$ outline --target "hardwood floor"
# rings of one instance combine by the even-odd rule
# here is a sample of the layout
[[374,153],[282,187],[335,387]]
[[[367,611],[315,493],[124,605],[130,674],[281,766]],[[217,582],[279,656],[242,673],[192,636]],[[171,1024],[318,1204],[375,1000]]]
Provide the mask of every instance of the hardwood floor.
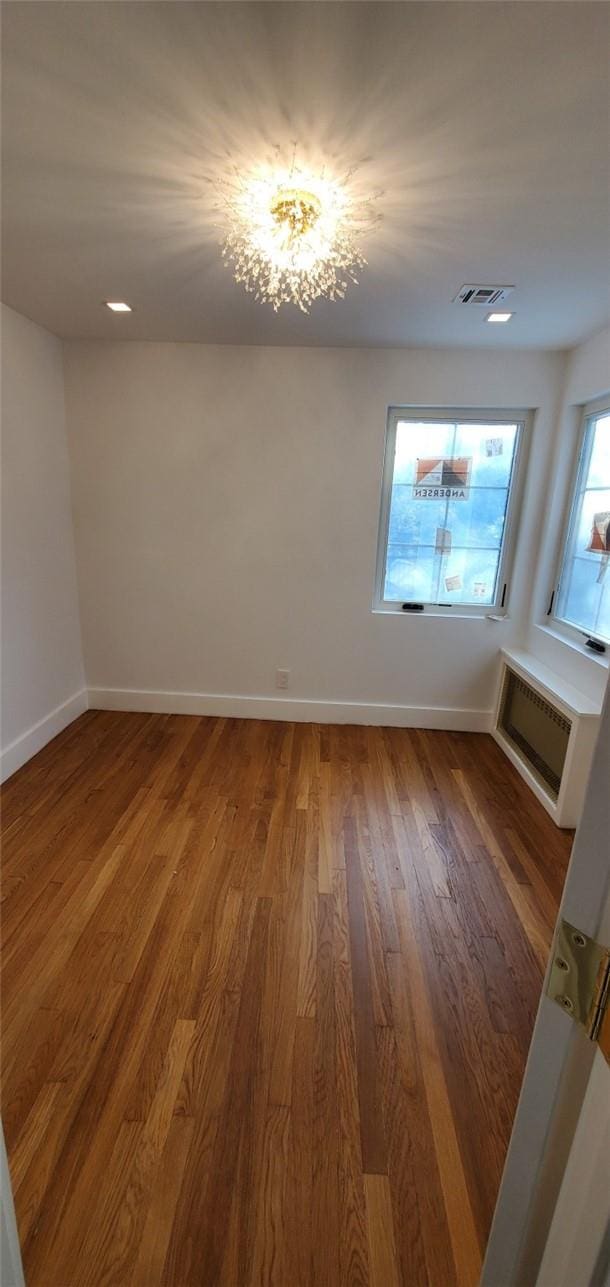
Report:
[[490,1224],[572,837],[558,831],[489,736],[89,711],[10,780],[3,790],[3,1111],[28,1287],[297,1286],[475,1287]]

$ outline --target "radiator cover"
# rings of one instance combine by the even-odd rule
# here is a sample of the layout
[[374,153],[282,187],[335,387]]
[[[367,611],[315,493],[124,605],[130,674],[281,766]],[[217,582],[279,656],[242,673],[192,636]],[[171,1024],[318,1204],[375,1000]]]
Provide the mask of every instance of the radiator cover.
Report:
[[575,827],[579,820],[599,718],[599,710],[585,697],[528,654],[503,650],[501,673],[493,732],[493,736],[560,828]]

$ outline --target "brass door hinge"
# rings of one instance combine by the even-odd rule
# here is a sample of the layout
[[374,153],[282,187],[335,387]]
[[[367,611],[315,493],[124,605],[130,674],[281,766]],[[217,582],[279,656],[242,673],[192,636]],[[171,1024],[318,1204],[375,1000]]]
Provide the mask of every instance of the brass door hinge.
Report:
[[546,994],[583,1026],[589,1038],[598,1043],[606,1059],[610,1064],[610,951],[564,920],[559,922],[553,947],[553,961]]

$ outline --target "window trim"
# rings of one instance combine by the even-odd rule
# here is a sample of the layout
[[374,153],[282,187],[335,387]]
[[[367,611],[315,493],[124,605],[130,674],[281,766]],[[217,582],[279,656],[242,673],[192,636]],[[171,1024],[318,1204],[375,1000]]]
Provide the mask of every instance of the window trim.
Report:
[[[592,420],[605,412],[610,414],[610,392],[582,406],[576,445],[567,492],[567,497],[562,513],[563,536],[558,557],[554,569],[553,582],[549,592],[548,600],[549,606],[546,613],[545,622],[572,641],[596,640],[610,650],[608,639],[586,630],[558,615],[557,608],[559,601],[562,575],[573,524],[583,466],[586,439],[589,426]],[[598,660],[594,652],[585,653],[588,656]]]
[[[508,616],[512,575],[523,496],[527,458],[531,441],[534,411],[522,408],[476,408],[391,405],[387,408],[374,590],[372,611],[378,613],[399,615],[403,617],[420,616],[483,618],[502,619]],[[485,605],[441,604],[424,603],[422,611],[413,614],[402,610],[402,601],[387,601],[383,599],[395,452],[395,441],[398,422],[424,419],[453,424],[457,421],[474,424],[516,423],[517,437],[508,490],[508,499],[494,603]]]

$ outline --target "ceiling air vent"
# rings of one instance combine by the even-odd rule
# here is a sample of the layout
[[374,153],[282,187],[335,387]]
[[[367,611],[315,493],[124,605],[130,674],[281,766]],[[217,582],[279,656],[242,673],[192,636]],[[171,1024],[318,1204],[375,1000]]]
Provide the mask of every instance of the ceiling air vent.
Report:
[[488,308],[504,302],[515,287],[511,285],[476,285],[468,284],[462,286],[452,302],[458,304],[476,305]]

